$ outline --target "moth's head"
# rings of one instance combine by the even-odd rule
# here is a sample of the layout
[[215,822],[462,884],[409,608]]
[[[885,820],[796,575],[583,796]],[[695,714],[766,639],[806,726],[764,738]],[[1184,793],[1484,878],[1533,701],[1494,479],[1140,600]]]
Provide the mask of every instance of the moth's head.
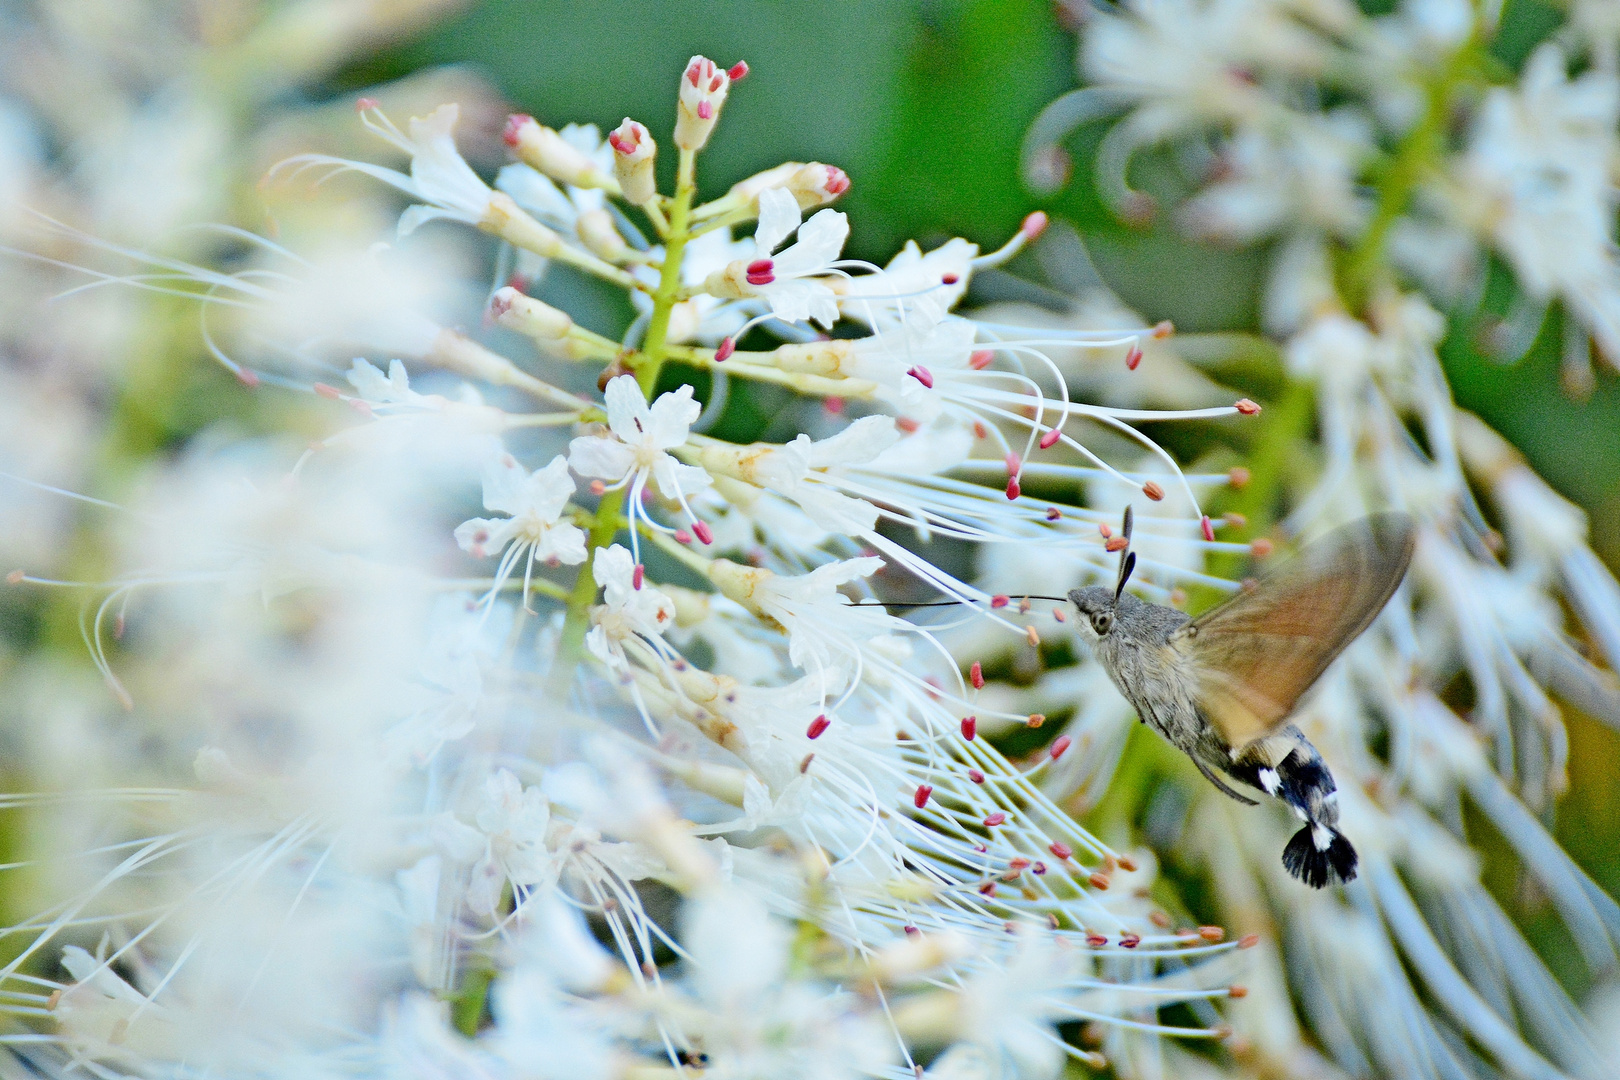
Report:
[[1070,591],[1069,598],[1081,616],[1078,625],[1082,637],[1088,640],[1095,640],[1106,636],[1113,630],[1117,612],[1117,603],[1115,590],[1103,587],[1089,587]]

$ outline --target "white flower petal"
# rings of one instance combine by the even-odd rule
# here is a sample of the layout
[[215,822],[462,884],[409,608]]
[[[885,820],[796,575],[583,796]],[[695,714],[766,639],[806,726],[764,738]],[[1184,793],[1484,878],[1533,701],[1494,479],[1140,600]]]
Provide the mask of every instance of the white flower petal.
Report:
[[601,436],[585,436],[571,440],[568,463],[572,470],[582,476],[614,481],[621,479],[635,466],[635,452],[622,442]]
[[661,395],[651,406],[647,423],[646,437],[652,446],[665,450],[682,445],[686,442],[691,425],[701,414],[701,405],[693,399],[693,391],[691,385],[683,385],[675,391]]
[[648,410],[646,399],[633,375],[619,375],[608,382],[604,395],[610,428],[617,437],[627,443],[635,444],[640,442],[647,428]]
[[760,193],[758,223],[754,236],[755,258],[770,258],[777,247],[799,226],[802,215],[797,201],[794,196],[780,188],[772,188]]

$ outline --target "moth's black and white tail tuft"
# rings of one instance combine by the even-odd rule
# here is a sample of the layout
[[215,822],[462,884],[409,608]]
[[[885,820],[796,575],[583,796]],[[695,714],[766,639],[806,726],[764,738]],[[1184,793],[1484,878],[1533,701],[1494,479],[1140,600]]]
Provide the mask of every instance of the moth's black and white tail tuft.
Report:
[[1347,882],[1355,878],[1358,858],[1353,846],[1335,827],[1319,823],[1308,823],[1295,833],[1283,852],[1282,859],[1284,866],[1292,875],[1311,887],[1319,889],[1338,882]]

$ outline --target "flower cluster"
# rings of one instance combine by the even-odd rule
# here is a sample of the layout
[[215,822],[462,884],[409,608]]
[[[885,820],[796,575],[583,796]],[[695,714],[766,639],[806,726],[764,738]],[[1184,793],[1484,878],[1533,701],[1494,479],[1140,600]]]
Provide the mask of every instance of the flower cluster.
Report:
[[[1565,386],[1590,390],[1594,354],[1610,364],[1620,272],[1613,248],[1617,109],[1613,30],[1585,18],[1531,54],[1514,86],[1505,84],[1489,52],[1498,8],[1418,0],[1373,17],[1350,3],[1166,1],[1097,11],[1082,31],[1081,69],[1089,84],[1053,103],[1031,131],[1025,161],[1031,182],[1051,186],[1067,178],[1061,139],[1078,124],[1113,118],[1097,156],[1098,186],[1124,218],[1145,222],[1158,206],[1128,179],[1137,150],[1162,143],[1186,149],[1206,166],[1176,213],[1186,231],[1234,243],[1274,242],[1264,316],[1290,374],[1311,389],[1310,403],[1264,436],[1284,453],[1308,452],[1321,466],[1298,474],[1275,471],[1240,500],[1251,529],[1305,537],[1375,509],[1398,507],[1421,523],[1413,569],[1382,620],[1356,644],[1297,720],[1333,765],[1347,825],[1365,854],[1362,877],[1338,900],[1301,896],[1261,855],[1279,840],[1241,827],[1226,805],[1184,818],[1236,928],[1281,925],[1291,947],[1232,1018],[1261,1071],[1316,1068],[1317,1054],[1298,1025],[1276,1019],[1296,1001],[1316,1043],[1347,1073],[1401,1075],[1605,1075],[1604,1037],[1551,976],[1485,888],[1463,824],[1465,805],[1479,810],[1551,902],[1593,981],[1611,980],[1620,960],[1620,908],[1553,841],[1539,818],[1565,789],[1569,751],[1561,707],[1568,704],[1620,726],[1620,698],[1602,665],[1620,666],[1620,589],[1586,545],[1586,522],[1490,428],[1454,405],[1437,354],[1448,324],[1437,308],[1481,287],[1487,246],[1511,267],[1530,313],[1512,356],[1525,351],[1554,299],[1566,312]],[[1073,695],[1088,677],[1084,669],[1051,673],[1015,700],[1032,710]],[[1118,714],[1100,708],[1079,728],[1101,744],[1120,740]],[[1073,771],[1071,782],[1096,792],[1112,771],[1109,762]]]
[[[258,243],[253,267],[232,275],[162,258],[163,288],[193,293],[221,322],[214,354],[252,394],[299,394],[325,432],[312,444],[265,440],[222,455],[199,450],[158,471],[130,501],[117,578],[85,621],[103,678],[129,711],[83,761],[84,798],[16,800],[80,843],[3,969],[10,1009],[36,1027],[19,1042],[39,1067],[140,1074],[285,1072],[622,1078],[704,1067],[732,1076],[1060,1075],[1066,1062],[1134,1061],[1164,1032],[1203,1039],[1228,1032],[1213,1000],[1242,996],[1240,942],[1164,903],[1151,850],[1094,837],[1054,800],[1078,759],[1095,772],[1097,749],[984,675],[1005,650],[1029,660],[1068,638],[1065,611],[985,591],[934,545],[986,552],[988,568],[1038,552],[1069,585],[1113,574],[1113,523],[1132,501],[1142,507],[1140,590],[1161,602],[1232,584],[1203,570],[1205,555],[1249,551],[1199,506],[1241,472],[1188,473],[1135,425],[1146,420],[1253,424],[1260,407],[1234,395],[1163,410],[1075,401],[1070,379],[1106,366],[1133,377],[1170,327],[1084,330],[981,319],[955,310],[976,271],[1006,262],[1042,233],[1039,213],[997,252],[954,239],[926,253],[909,243],[886,268],[842,257],[850,221],[832,204],[852,183],[836,166],[788,162],[699,204],[695,167],[745,66],[694,58],[681,75],[673,194],[653,186],[654,134],[630,118],[610,134],[512,117],[505,139],[517,159],[489,184],[457,151],[453,104],[399,127],[365,99],[361,122],[409,160],[401,169],[314,153],[287,161],[272,178],[357,171],[409,197],[396,229],[401,253],[446,227],[471,226],[495,238],[512,276],[489,297],[487,335],[456,331],[385,282],[396,252],[336,259]],[[638,314],[617,338],[590,330],[541,296],[553,264],[624,289]],[[778,392],[786,442],[731,442],[708,434],[732,394]],[[882,602],[913,589],[962,605],[945,621],[900,618]],[[36,724],[74,730],[82,694],[38,702]]]

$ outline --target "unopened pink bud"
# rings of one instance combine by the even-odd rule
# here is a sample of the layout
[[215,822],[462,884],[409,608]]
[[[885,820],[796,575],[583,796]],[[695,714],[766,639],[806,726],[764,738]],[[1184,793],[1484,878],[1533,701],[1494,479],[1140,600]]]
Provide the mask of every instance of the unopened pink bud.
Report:
[[918,786],[914,794],[913,802],[916,807],[920,809],[925,807],[933,791],[932,786],[924,784]]
[[713,114],[713,104],[709,101],[705,100],[698,103],[696,110],[699,119],[704,120],[708,120],[712,118]]
[[748,75],[750,70],[749,66],[746,61],[739,61],[727,71],[728,78],[733,82],[740,81]]
[[703,544],[708,545],[713,543],[713,535],[710,526],[704,521],[699,520],[694,522],[693,527],[693,531],[697,537]]
[[715,353],[715,362],[720,363],[728,359],[735,352],[735,343],[734,339],[730,337],[726,337],[721,342]]
[[527,125],[533,125],[538,123],[532,116],[525,114],[511,114],[504,125],[503,138],[508,146],[515,147],[519,144],[522,138],[521,131]]
[[1125,358],[1125,362],[1127,369],[1133,371],[1137,369],[1143,357],[1143,352],[1137,345],[1133,344],[1128,350]]
[[1016,501],[1021,495],[1021,486],[1017,477],[1009,478],[1006,489],[1006,496],[1009,501]]
[[970,741],[976,737],[977,721],[975,716],[970,715],[962,719],[961,724],[961,731],[964,738]]
[[1057,760],[1069,749],[1072,744],[1072,740],[1068,735],[1063,735],[1056,739],[1053,743],[1050,749],[1049,755],[1052,760]]

